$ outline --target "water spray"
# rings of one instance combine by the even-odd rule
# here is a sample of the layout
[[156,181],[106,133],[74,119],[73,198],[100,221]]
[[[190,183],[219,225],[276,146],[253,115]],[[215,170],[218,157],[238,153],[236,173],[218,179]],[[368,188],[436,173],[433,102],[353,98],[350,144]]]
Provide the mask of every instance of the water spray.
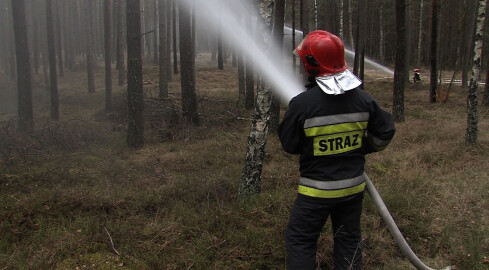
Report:
[[[274,53],[266,48],[259,42],[243,27],[243,23],[237,20],[242,16],[251,16],[255,13],[241,3],[239,7],[234,9],[230,8],[227,1],[224,2],[217,0],[196,1],[190,0],[179,0],[180,3],[193,7],[200,17],[209,27],[222,30],[224,39],[241,53],[251,60],[258,71],[265,81],[270,84],[275,92],[283,101],[288,103],[293,97],[302,92],[304,88],[298,77],[293,73],[291,69],[287,69],[282,66],[283,60],[281,55]],[[402,235],[377,191],[368,176],[364,174],[366,181],[367,190],[394,239],[399,246],[401,250],[415,267],[420,270],[434,270],[421,262],[411,249]],[[366,58],[365,62],[391,75],[395,74],[392,70]],[[348,55],[355,55],[351,50],[344,50]],[[256,20],[256,27],[260,28],[260,22]],[[453,269],[449,266],[442,270],[450,270]],[[262,28],[260,31],[269,31],[269,29]],[[271,45],[273,41],[264,41]],[[290,32],[291,28],[285,29]],[[252,16],[257,18],[260,16]]]

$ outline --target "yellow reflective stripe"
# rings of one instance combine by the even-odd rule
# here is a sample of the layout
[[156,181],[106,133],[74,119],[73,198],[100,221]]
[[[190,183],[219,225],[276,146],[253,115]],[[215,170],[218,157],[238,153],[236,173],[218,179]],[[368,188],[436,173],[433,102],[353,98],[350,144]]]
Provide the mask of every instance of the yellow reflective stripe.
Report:
[[363,122],[344,123],[332,125],[316,127],[313,127],[305,129],[305,134],[307,137],[311,137],[320,135],[324,135],[331,134],[347,132],[359,130],[363,130],[367,128],[368,121],[361,121]]
[[363,191],[364,191],[366,184],[364,181],[362,184],[350,188],[335,190],[321,190],[304,186],[300,185],[299,184],[299,188],[298,192],[301,194],[313,197],[324,198],[338,198],[347,196],[359,193]]

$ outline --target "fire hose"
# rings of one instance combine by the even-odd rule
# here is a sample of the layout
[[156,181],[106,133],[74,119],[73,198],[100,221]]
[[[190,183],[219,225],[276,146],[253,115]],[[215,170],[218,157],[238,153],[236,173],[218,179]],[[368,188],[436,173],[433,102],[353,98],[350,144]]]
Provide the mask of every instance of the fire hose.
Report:
[[[435,270],[427,266],[417,257],[408,244],[405,239],[402,235],[395,222],[389,212],[386,206],[372,182],[366,173],[364,173],[366,183],[366,187],[367,191],[372,199],[387,227],[392,236],[402,252],[415,267],[419,270]],[[441,270],[453,270],[452,266],[447,266]]]

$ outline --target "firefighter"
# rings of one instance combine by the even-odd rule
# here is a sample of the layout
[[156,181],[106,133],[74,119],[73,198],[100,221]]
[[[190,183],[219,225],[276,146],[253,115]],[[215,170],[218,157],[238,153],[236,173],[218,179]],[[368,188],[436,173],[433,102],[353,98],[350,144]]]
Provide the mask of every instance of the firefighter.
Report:
[[413,83],[419,83],[421,82],[420,71],[417,67],[416,69],[414,69]]
[[344,45],[338,37],[326,31],[317,30],[310,33],[297,47],[294,53],[299,56],[309,77],[306,91],[293,98],[278,129],[278,134],[284,150],[289,153],[300,155],[300,179],[297,196],[292,209],[286,231],[287,269],[291,270],[304,269],[316,269],[316,257],[318,237],[329,216],[331,216],[334,240],[334,262],[336,270],[349,269],[362,269],[361,227],[360,222],[365,185],[364,173],[365,155],[374,152],[383,150],[393,138],[395,131],[392,115],[381,108],[373,97],[361,89],[362,82],[348,70],[344,57]]

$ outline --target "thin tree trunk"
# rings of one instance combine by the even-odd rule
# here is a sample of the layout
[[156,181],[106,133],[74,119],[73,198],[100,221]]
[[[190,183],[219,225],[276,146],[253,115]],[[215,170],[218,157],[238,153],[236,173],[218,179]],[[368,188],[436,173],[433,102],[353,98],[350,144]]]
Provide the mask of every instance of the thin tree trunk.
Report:
[[422,39],[423,27],[423,14],[424,0],[420,0],[419,22],[418,29],[418,35],[417,54],[417,58],[416,62],[419,67],[421,63]]
[[[238,96],[239,96],[238,100],[240,101],[244,101],[245,99],[245,95],[246,91],[245,86],[245,71],[243,54],[242,52],[238,50],[234,50],[237,55],[237,59],[238,79]],[[244,23],[243,20],[243,16],[238,14],[240,23]],[[246,102],[241,103],[242,104]]]
[[48,53],[50,72],[50,82],[51,104],[51,120],[55,121],[59,121],[59,104],[58,95],[57,76],[56,59],[55,50],[54,29],[53,23],[52,0],[46,0],[46,21],[47,33]]
[[472,69],[472,77],[470,83],[467,100],[467,129],[465,139],[467,144],[472,145],[477,145],[478,129],[478,81],[480,80],[481,62],[481,56],[483,44],[483,28],[485,17],[485,9],[487,1],[485,0],[479,0],[478,14],[477,19],[475,38],[474,55]]
[[61,22],[61,18],[59,10],[59,0],[54,0],[54,7],[53,5],[54,12],[53,12],[55,23],[55,31],[56,51],[58,63],[59,76],[64,78],[64,70],[63,51],[63,47],[62,38],[63,40],[62,31],[63,23]]
[[140,0],[130,0],[126,2],[126,16],[127,20],[126,24],[127,28],[127,69],[128,67],[127,82],[128,122],[127,141],[128,147],[137,148],[144,146],[144,114],[143,87],[142,60],[141,23]]
[[406,58],[406,48],[407,44],[406,39],[407,39],[406,34],[406,0],[396,0],[396,29],[397,35],[396,58],[394,81],[393,106],[393,117],[396,122],[404,122],[404,95],[405,79],[405,75],[407,71]]
[[[274,2],[275,6],[274,10],[273,35],[273,39],[277,47],[272,53],[276,54],[280,56],[275,59],[283,59],[282,54],[284,30],[285,12],[285,0],[275,0]],[[280,106],[281,100],[273,94],[272,99],[269,132],[275,133],[278,127],[280,119]],[[277,63],[282,66],[284,63]]]
[[164,99],[168,98],[168,74],[167,67],[168,69],[167,61],[168,63],[167,48],[167,21],[164,15],[167,14],[167,0],[159,0],[158,4],[159,14],[160,14],[159,19],[159,98]]
[[124,6],[125,0],[118,0],[117,31],[117,59],[118,81],[118,85],[120,86],[124,85],[125,77],[125,69],[126,71],[124,60],[124,12],[125,8]]
[[159,2],[160,0],[155,0],[154,4],[153,21],[154,30],[153,37],[154,37],[153,42],[153,60],[155,64],[159,64],[159,36],[161,32],[159,30],[159,16],[164,16],[158,12],[158,8]]
[[384,37],[384,22],[383,24],[384,18],[384,6],[382,1],[380,1],[379,12],[379,57],[381,63],[384,63],[385,61],[385,55],[384,42],[385,44]]
[[[304,39],[309,32],[310,27],[309,26],[309,9],[310,5],[308,0],[300,0],[300,27],[303,33],[303,37]],[[307,81],[307,74],[303,68],[300,68],[301,73],[303,74],[304,80],[305,81]]]
[[[141,51],[142,57],[144,60],[146,53],[145,49],[146,47],[146,35],[143,33],[146,33],[145,14],[145,0],[140,0],[140,10],[141,30],[143,34],[141,37]],[[132,0],[128,0],[130,1]]]
[[18,106],[18,130],[22,132],[28,133],[32,132],[34,128],[32,100],[32,85],[31,64],[29,56],[29,51],[25,7],[24,0],[12,0],[12,7],[16,53],[17,68]]
[[222,37],[222,31],[220,27],[221,26],[218,26],[217,43],[218,44],[217,49],[218,70],[223,70],[224,68],[224,57]]
[[[254,70],[253,63],[250,57],[249,56],[246,60],[246,94],[245,109],[249,109],[253,108],[254,104],[255,95],[254,94]],[[254,32],[252,26],[252,17],[250,16],[245,18],[247,27],[246,26],[249,36],[254,36]],[[248,4],[249,4],[252,9],[253,7],[253,1],[255,0],[248,0]]]
[[195,92],[195,69],[192,58],[194,54],[192,51],[191,20],[190,7],[180,3],[179,7],[179,24],[180,46],[181,79],[182,105],[183,114],[187,121],[196,125],[200,124],[197,112],[197,102]]
[[172,68],[171,57],[172,31],[171,24],[172,26],[172,17],[171,0],[163,0],[166,1],[166,26],[167,24],[166,31],[167,29],[166,36],[166,41],[167,39],[166,48],[166,59],[167,69],[166,67],[167,73],[167,79],[169,83],[172,79]]
[[349,33],[350,48],[355,48],[353,36],[353,18],[352,5],[352,1],[354,0],[348,0],[348,8],[349,26],[348,35]]
[[344,32],[343,34],[344,29],[343,31],[344,26],[343,21],[344,14],[343,12],[344,4],[343,0],[339,0],[339,27],[338,31],[339,37],[342,41],[343,40]]
[[[296,14],[295,10],[296,10],[295,0],[291,0],[292,2],[291,8],[292,12],[291,20],[292,28],[291,34],[292,36],[292,51],[295,50],[296,44]],[[295,74],[297,69],[296,66],[297,66],[296,62],[296,58],[294,54],[290,54],[292,55],[292,60],[293,74]]]
[[437,45],[438,13],[438,0],[432,0],[432,12],[431,47],[431,65],[430,88],[430,94],[429,101],[432,103],[436,102],[437,79]]
[[39,74],[40,62],[40,58],[41,52],[40,54],[41,47],[40,40],[40,34],[41,28],[39,20],[36,18],[34,22],[35,31],[34,32],[33,51],[33,65],[34,71],[36,75]]
[[173,57],[174,61],[173,64],[174,74],[178,74],[178,65],[177,38],[177,23],[176,8],[176,4],[175,0],[171,0],[172,2],[172,17],[173,37]]
[[112,112],[112,70],[111,66],[112,62],[112,12],[111,14],[112,8],[112,0],[104,0],[104,25],[105,59],[105,112]]
[[93,31],[94,31],[92,22],[93,18],[91,14],[93,13],[93,0],[88,0],[85,4],[85,10],[86,26],[85,26],[87,30],[86,35],[86,60],[87,70],[88,92],[93,94],[95,91],[94,66],[95,64],[94,61],[94,49],[92,39]]

